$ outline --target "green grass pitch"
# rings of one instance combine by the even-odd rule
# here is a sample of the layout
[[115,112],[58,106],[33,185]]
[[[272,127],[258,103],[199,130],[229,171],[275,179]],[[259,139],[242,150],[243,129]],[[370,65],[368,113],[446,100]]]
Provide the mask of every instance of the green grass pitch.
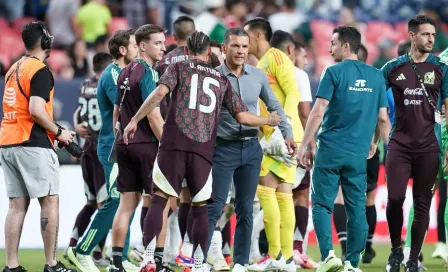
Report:
[[[38,272],[43,271],[44,260],[43,251],[41,250],[32,250],[22,249],[19,253],[20,263],[31,272]],[[377,255],[372,264],[366,265],[361,264],[361,268],[363,272],[376,272],[385,271],[385,267],[390,249],[388,245],[376,245],[375,248]],[[445,267],[444,262],[440,259],[432,259],[431,255],[435,247],[434,245],[425,245],[423,249],[424,261],[424,265],[429,269],[427,270],[433,272],[444,271],[448,271]],[[317,246],[309,246],[308,251],[309,255],[315,260],[318,260],[320,255]],[[4,268],[5,256],[5,251],[0,248],[0,269]],[[62,257],[62,250],[58,250],[58,259],[67,264],[67,263]],[[339,248],[336,248],[336,252],[339,257],[340,252]],[[176,268],[176,272],[181,272],[181,268]],[[108,270],[104,269],[102,271],[106,272]],[[297,270],[301,272],[306,270]],[[404,271],[403,267],[402,271]]]

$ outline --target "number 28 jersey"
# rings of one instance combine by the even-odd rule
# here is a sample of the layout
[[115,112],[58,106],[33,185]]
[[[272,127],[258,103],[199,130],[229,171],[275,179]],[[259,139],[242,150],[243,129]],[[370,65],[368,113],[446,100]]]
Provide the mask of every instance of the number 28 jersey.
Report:
[[79,101],[79,105],[81,108],[79,114],[79,121],[85,125],[88,129],[91,137],[85,142],[84,149],[87,150],[89,149],[96,150],[97,141],[100,128],[102,124],[97,98],[97,89],[98,79],[95,77],[90,77],[85,80],[81,86],[80,91]]
[[247,109],[239,96],[232,88],[230,83],[226,77],[208,64],[196,59],[190,59],[190,60],[174,63],[169,66],[157,83],[165,85],[169,88],[171,99],[160,145],[160,150],[178,150],[197,153],[212,162],[215,145],[220,110],[222,106],[228,109],[229,113],[235,118],[238,113],[247,111]]

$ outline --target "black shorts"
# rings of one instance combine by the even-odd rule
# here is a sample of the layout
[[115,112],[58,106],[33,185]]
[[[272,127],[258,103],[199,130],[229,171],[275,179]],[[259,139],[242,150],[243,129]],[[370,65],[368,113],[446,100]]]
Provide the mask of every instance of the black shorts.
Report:
[[378,177],[379,173],[380,165],[379,151],[378,150],[372,158],[367,160],[367,167],[366,171],[367,177],[367,188],[366,192],[370,192],[376,189],[377,185]]
[[83,177],[85,184],[85,193],[88,200],[95,201],[99,203],[105,202],[107,198],[107,190],[105,182],[105,173],[103,167],[98,158],[96,150],[88,149],[84,154],[80,162]]
[[154,187],[171,196],[178,197],[182,188],[182,184],[185,178],[185,180],[191,196],[192,202],[200,202],[209,200],[211,198],[212,190],[212,164],[202,156],[196,153],[177,150],[159,150],[156,161],[154,165],[153,175]]
[[117,190],[120,192],[137,192],[149,194],[152,192],[152,179],[151,174],[154,164],[155,159],[157,155],[159,143],[134,143],[136,144],[122,145],[116,145],[118,167],[119,171],[117,179]]

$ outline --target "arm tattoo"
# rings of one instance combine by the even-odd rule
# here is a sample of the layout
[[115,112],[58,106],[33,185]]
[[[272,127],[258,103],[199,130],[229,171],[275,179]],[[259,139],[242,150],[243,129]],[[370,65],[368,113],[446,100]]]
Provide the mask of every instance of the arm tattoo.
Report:
[[45,231],[46,229],[46,227],[48,224],[49,223],[48,218],[41,218],[41,231]]
[[145,117],[157,107],[157,106],[161,101],[163,97],[161,98],[160,98],[157,96],[152,96],[151,99],[147,99],[136,114],[135,117],[138,121],[142,120]]

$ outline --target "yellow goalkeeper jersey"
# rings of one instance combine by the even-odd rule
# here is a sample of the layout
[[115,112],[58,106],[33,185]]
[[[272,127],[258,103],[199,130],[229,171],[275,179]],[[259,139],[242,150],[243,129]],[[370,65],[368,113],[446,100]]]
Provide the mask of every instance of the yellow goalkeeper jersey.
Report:
[[[300,95],[294,71],[294,64],[286,54],[275,48],[270,48],[259,61],[257,67],[263,70],[266,74],[270,84],[270,86],[279,102],[282,106],[287,117],[289,117],[293,131],[294,141],[299,144],[302,140],[304,132],[298,113],[298,106],[300,98]],[[261,116],[265,116],[269,115],[266,105],[260,100],[260,112]],[[271,135],[273,131],[273,128],[268,126],[264,126],[261,131],[266,135]]]

